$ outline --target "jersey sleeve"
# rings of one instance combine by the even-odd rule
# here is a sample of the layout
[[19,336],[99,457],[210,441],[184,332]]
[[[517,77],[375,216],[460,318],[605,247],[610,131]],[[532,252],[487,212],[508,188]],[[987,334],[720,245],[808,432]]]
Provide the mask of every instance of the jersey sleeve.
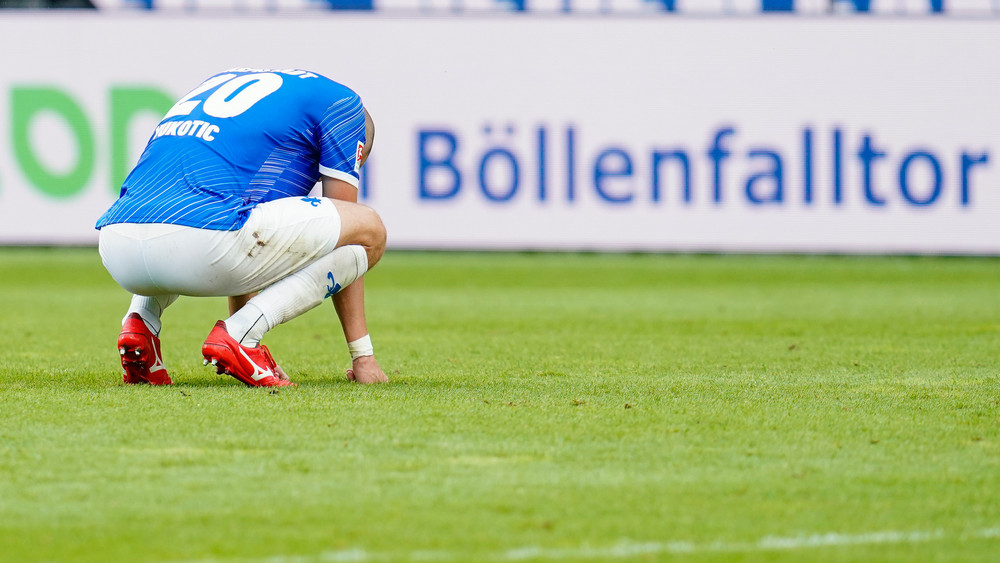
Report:
[[357,188],[359,184],[360,159],[365,140],[365,124],[363,104],[357,94],[338,100],[326,109],[319,125],[320,150],[319,167],[320,174],[345,181]]

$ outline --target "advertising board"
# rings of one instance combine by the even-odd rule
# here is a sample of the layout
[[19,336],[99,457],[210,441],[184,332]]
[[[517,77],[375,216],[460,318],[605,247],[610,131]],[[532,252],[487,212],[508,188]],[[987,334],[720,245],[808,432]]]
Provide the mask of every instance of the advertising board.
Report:
[[1000,254],[1000,58],[1000,26],[983,20],[773,19],[600,19],[545,17],[437,18],[398,19],[369,15],[313,14],[307,17],[194,17],[141,14],[0,14],[0,135],[0,244],[95,244],[94,222],[116,197],[122,181],[171,103],[208,76],[229,68],[307,68],[349,85],[361,95],[377,123],[376,147],[364,173],[361,199],[383,214],[393,248]]

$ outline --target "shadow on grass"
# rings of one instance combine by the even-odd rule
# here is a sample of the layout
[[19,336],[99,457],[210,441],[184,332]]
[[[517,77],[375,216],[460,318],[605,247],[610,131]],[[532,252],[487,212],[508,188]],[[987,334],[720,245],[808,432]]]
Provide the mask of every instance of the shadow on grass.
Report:
[[[242,388],[249,390],[286,390],[324,388],[348,388],[360,385],[345,379],[295,379],[293,376],[292,381],[297,385],[293,387],[250,387],[234,379],[204,380],[206,379],[181,381],[175,380],[173,386],[165,386],[162,388],[181,390],[185,389]],[[399,385],[391,381],[377,386],[381,387],[391,387]],[[123,382],[121,386],[127,386]]]

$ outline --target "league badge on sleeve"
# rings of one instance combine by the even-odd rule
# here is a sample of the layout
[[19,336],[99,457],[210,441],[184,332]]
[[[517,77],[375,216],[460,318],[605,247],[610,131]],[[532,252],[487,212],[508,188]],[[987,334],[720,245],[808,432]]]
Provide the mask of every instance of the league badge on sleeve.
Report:
[[354,166],[354,171],[359,172],[362,164],[362,160],[364,145],[360,140],[357,144],[355,165]]

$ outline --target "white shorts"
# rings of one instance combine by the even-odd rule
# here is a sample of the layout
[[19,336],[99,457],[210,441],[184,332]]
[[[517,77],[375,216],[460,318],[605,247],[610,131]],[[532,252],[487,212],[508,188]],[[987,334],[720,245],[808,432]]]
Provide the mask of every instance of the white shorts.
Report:
[[100,229],[99,249],[104,265],[115,281],[131,293],[142,295],[234,296],[259,291],[333,251],[337,246],[341,228],[341,220],[335,205],[327,198],[306,198],[292,197],[268,202],[253,208],[244,227],[235,231],[221,231],[166,224],[111,224]]

